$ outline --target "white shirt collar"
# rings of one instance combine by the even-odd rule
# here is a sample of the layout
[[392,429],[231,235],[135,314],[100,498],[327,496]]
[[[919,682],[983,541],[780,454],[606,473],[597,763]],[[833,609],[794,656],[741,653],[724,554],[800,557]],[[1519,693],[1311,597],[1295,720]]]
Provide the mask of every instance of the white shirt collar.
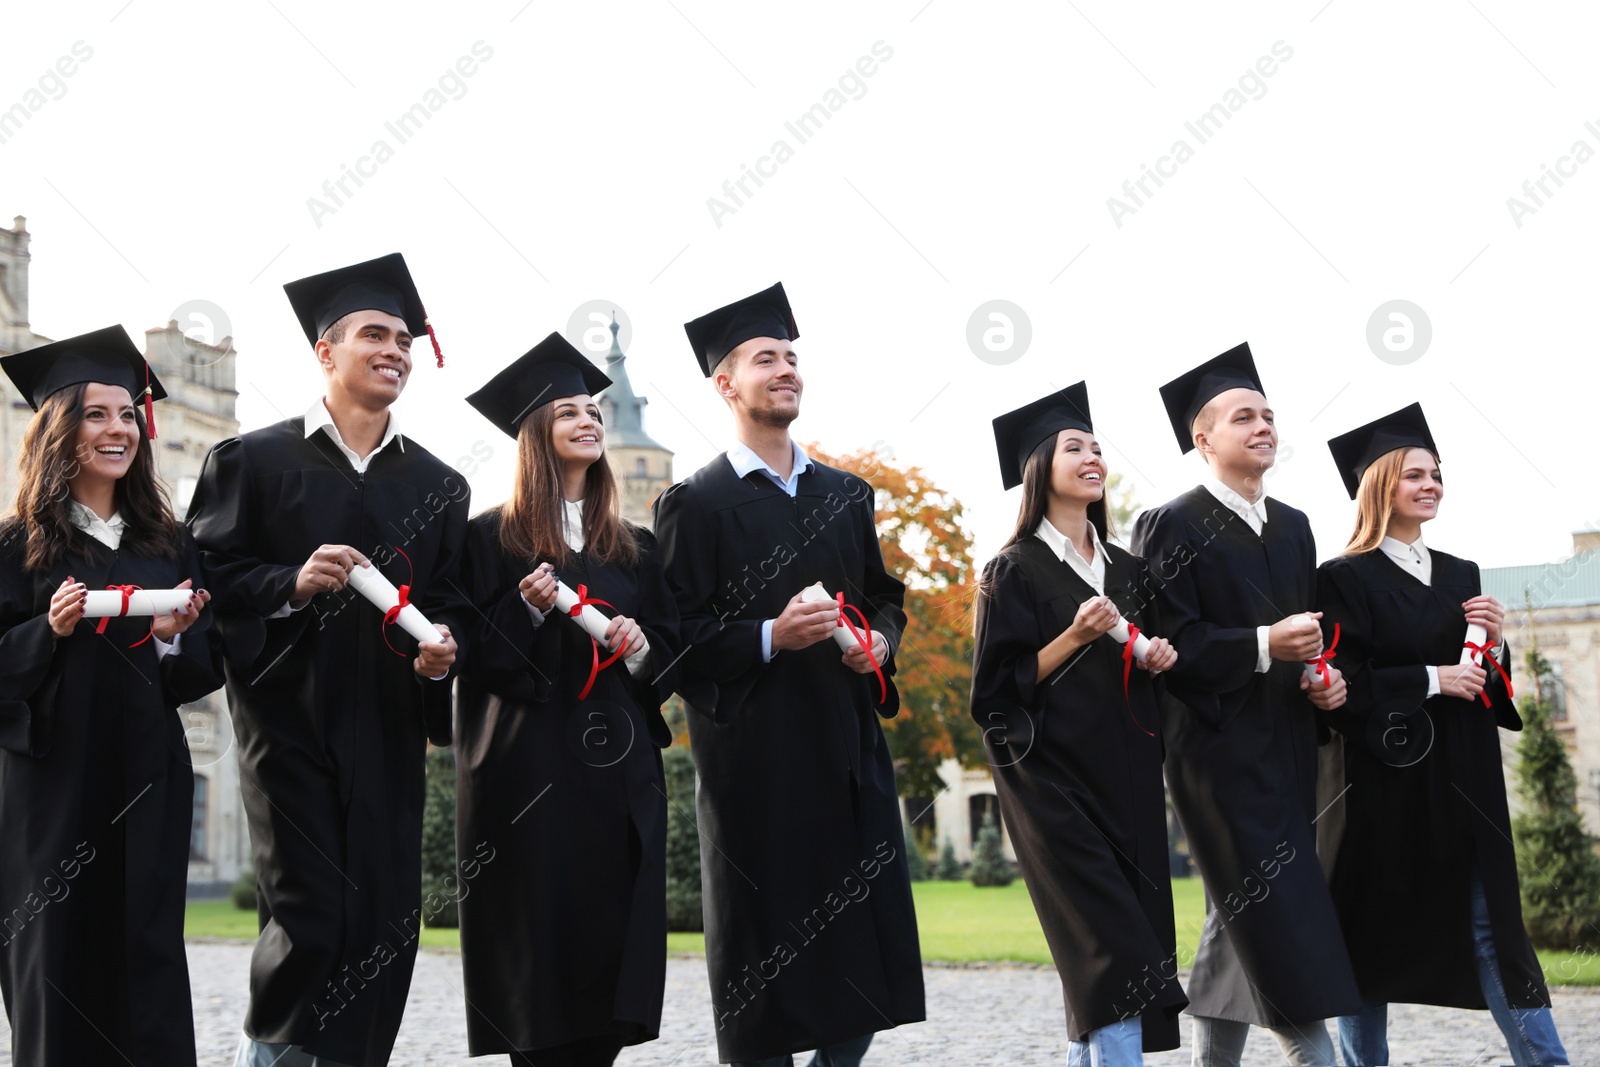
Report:
[[113,550],[117,550],[127,525],[119,513],[115,513],[108,519],[103,520],[92,510],[75,499],[69,499],[68,518],[73,526]]
[[1414,543],[1408,544],[1392,537],[1385,537],[1378,547],[1403,570],[1417,578],[1426,585],[1431,585],[1431,556],[1420,535]]
[[563,500],[563,541],[574,551],[582,551],[585,543],[583,524],[583,501],[571,501]]
[[787,480],[779,476],[775,470],[750,448],[742,442],[737,442],[726,451],[727,458],[736,476],[742,479],[753,471],[760,470],[791,497],[796,495],[799,475],[814,464],[798,443],[791,440],[794,458],[791,474]]
[[1042,519],[1035,531],[1035,536],[1046,544],[1062,561],[1066,563],[1100,595],[1104,595],[1104,580],[1106,565],[1104,549],[1093,524],[1088,524],[1094,559],[1086,561],[1066,536],[1058,530],[1046,519]]
[[1249,501],[1208,471],[1207,476],[1201,484],[1218,500],[1249,525],[1259,537],[1268,519],[1266,504],[1265,492],[1254,502]]
[[347,458],[358,473],[364,473],[373,458],[398,438],[400,451],[404,452],[404,442],[399,433],[397,416],[392,407],[388,412],[388,419],[384,435],[378,446],[365,457],[359,456],[344,442],[323,399],[319,399],[306,411],[304,419],[304,435],[308,439],[320,428]]

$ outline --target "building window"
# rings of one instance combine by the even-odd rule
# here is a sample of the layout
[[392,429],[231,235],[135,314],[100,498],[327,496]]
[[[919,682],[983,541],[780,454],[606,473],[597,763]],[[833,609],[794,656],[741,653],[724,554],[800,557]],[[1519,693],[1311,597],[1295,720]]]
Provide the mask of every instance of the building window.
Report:
[[206,857],[206,841],[208,780],[203,776],[195,773],[190,844],[190,859],[203,861]]
[[635,475],[643,477],[648,475],[647,462],[642,456],[635,459]]
[[982,828],[983,821],[986,815],[992,814],[996,821],[997,826],[1003,825],[999,808],[997,795],[992,793],[982,793],[969,796],[969,844],[975,847],[977,837]]
[[1551,711],[1551,720],[1558,723],[1567,721],[1568,716],[1566,687],[1564,677],[1564,666],[1558,662],[1551,662],[1550,667],[1550,692],[1546,695]]

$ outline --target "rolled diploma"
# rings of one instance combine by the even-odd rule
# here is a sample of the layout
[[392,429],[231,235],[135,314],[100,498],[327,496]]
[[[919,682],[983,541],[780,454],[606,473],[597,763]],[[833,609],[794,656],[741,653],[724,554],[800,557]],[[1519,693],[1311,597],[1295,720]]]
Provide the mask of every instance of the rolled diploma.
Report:
[[[576,620],[595,641],[603,645],[606,643],[606,636],[611,620],[592,605],[585,604]],[[578,594],[557,578],[557,590],[555,606],[562,614],[571,617],[570,612],[579,599]]]
[[134,590],[129,596],[127,611],[122,610],[123,599],[121,592],[109,590],[87,591],[87,603],[84,615],[89,618],[128,616],[153,616],[164,615],[187,604],[193,593],[191,589]]
[[[838,647],[847,652],[851,649],[859,647],[859,643],[842,621],[836,624],[833,636]],[[835,597],[827,592],[820,582],[803,589],[800,594],[802,601],[808,602],[835,601]]]
[[[357,564],[350,572],[349,585],[385,613],[400,603],[397,588],[374,566]],[[409,634],[421,643],[443,644],[444,637],[414,605],[409,604],[399,612],[396,622]]]
[[[1146,634],[1140,633],[1134,642],[1133,649],[1135,659],[1142,662],[1146,660],[1148,656],[1150,642]],[[1120,617],[1117,622],[1109,632],[1112,637],[1120,643],[1127,644],[1129,637],[1129,627],[1126,620]]]
[[1460,664],[1481,666],[1481,654],[1466,647],[1466,643],[1481,645],[1487,640],[1487,633],[1485,628],[1476,624],[1468,624],[1466,631],[1465,639],[1460,658]]

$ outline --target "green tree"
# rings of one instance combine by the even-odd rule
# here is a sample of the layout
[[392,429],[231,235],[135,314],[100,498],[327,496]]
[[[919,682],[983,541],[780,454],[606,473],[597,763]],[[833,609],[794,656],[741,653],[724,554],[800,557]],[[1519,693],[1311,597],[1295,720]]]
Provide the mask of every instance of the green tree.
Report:
[[685,744],[675,744],[663,752],[668,801],[668,830],[666,846],[667,906],[668,929],[672,931],[699,931],[704,930],[699,839],[695,805],[695,769],[689,749]]
[[905,846],[910,880],[916,882],[928,880],[928,865],[926,857],[917,842],[909,824],[904,827]]
[[975,845],[969,876],[973,886],[1007,886],[1014,880],[1014,873],[1010,864],[1004,856],[1002,835],[993,813],[985,813]]
[[1600,948],[1600,862],[1577,808],[1577,782],[1563,744],[1550,724],[1554,681],[1548,661],[1534,649],[1526,655],[1526,665],[1533,682],[1533,694],[1524,697],[1520,708],[1524,727],[1518,746],[1517,792],[1525,810],[1513,819],[1524,923],[1535,947],[1568,950]]
[[459,926],[457,899],[459,884],[456,868],[455,832],[456,784],[453,749],[430,746],[426,758],[426,784],[422,839],[422,914],[424,923],[429,927],[454,928]]
[[963,869],[956,857],[952,842],[947,836],[944,841],[935,875],[937,880],[946,881],[958,881],[963,879]]

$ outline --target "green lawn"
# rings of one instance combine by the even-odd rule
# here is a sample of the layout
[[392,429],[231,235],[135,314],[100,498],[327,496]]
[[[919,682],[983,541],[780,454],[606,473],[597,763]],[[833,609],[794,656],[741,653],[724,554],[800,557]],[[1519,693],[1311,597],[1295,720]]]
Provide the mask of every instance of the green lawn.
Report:
[[[926,882],[913,884],[924,960],[957,962],[990,961],[1048,964],[1051,959],[1025,886],[1019,880],[1004,888],[976,888],[966,882]],[[227,900],[190,903],[186,918],[186,936],[249,940],[256,935],[255,913],[236,910]],[[1173,886],[1180,967],[1186,971],[1194,956],[1204,916],[1203,892],[1199,879],[1177,879]],[[1600,954],[1539,951],[1538,955],[1550,985],[1600,985]],[[704,939],[702,934],[669,933],[668,950],[672,953],[704,954]],[[421,941],[424,947],[459,948],[458,932],[450,929],[424,929]]]

